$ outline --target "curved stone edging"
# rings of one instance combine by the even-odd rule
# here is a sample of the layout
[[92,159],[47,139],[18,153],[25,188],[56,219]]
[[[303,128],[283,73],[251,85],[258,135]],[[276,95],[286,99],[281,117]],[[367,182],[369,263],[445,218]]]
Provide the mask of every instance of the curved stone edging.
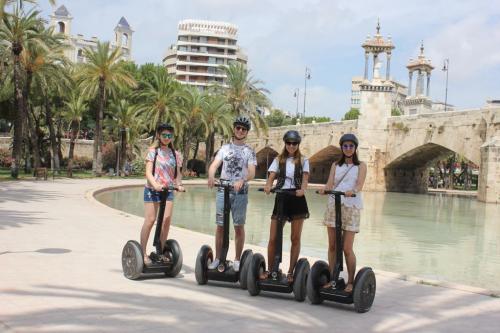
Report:
[[[498,298],[500,298],[500,290],[493,290],[449,282],[423,278],[404,274],[374,269],[375,273],[409,282],[413,282],[416,284],[427,285],[431,286],[457,290]],[[85,198],[90,201],[96,203],[114,211],[121,215],[129,216],[133,216],[141,219],[142,217],[116,209],[102,203],[95,198],[95,195],[112,190],[140,187],[144,186],[144,184],[126,184],[128,185],[109,186],[101,187],[87,191],[85,195]],[[206,181],[192,180],[187,180],[183,182],[186,185],[206,185]],[[321,260],[319,258],[307,256],[307,258],[313,261]],[[179,229],[186,230],[172,225],[171,228]],[[260,183],[251,181],[254,185]],[[191,230],[189,231],[198,233],[200,232]],[[267,250],[262,247],[262,251]],[[253,244],[251,245],[258,247],[257,245]],[[207,234],[199,233],[205,235]]]

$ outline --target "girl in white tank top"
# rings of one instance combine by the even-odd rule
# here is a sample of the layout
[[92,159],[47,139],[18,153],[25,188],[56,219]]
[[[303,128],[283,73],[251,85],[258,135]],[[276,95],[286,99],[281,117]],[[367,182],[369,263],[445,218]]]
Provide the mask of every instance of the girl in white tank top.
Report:
[[[344,134],[341,138],[339,143],[342,150],[342,157],[339,162],[333,163],[330,172],[329,178],[322,191],[334,190],[345,192],[345,196],[341,196],[341,207],[343,238],[343,251],[345,255],[346,263],[348,274],[348,279],[345,291],[351,293],[353,288],[353,284],[356,267],[356,257],[353,251],[353,246],[355,234],[359,232],[360,222],[360,211],[363,207],[361,192],[366,176],[367,168],[365,163],[359,161],[356,153],[358,145],[358,140],[354,134]],[[335,264],[336,243],[335,230],[335,204],[334,197],[330,196],[325,214],[324,223],[327,227],[329,243],[328,251],[328,255],[330,271],[332,271]]]

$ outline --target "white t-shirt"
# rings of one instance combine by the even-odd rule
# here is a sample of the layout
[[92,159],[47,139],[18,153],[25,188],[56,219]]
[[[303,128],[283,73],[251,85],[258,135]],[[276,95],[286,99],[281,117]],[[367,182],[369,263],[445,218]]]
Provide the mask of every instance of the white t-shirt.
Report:
[[248,165],[257,165],[256,160],[256,155],[253,149],[249,146],[245,144],[243,145],[237,145],[230,143],[222,146],[219,150],[215,158],[215,159],[223,162],[222,165],[221,178],[226,179],[231,181],[246,180],[248,173]]
[[[294,178],[295,168],[294,157],[289,157],[286,161],[286,169],[285,182],[282,189],[295,189]],[[275,158],[273,162],[269,167],[268,172],[272,172],[279,173],[279,165],[278,158]],[[302,160],[302,168],[304,173],[309,173],[309,162],[307,158],[303,157]]]

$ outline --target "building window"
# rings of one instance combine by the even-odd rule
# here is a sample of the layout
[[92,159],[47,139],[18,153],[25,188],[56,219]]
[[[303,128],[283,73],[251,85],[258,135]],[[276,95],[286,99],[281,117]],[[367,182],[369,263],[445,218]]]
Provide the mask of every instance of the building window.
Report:
[[207,37],[205,36],[200,36],[199,38],[199,42],[202,43],[207,43]]
[[59,29],[59,33],[63,33],[64,35],[65,31],[65,24],[62,22],[58,22]]
[[122,45],[128,45],[128,34],[124,33],[122,36]]
[[178,49],[180,51],[187,51],[187,47],[185,46],[179,46]]

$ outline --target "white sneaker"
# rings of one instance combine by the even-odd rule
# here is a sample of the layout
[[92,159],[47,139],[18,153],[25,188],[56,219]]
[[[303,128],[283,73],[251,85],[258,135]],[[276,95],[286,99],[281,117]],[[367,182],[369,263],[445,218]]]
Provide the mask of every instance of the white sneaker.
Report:
[[233,270],[236,272],[238,272],[240,267],[240,261],[238,260],[234,260],[233,265]]
[[219,259],[216,258],[214,261],[208,264],[208,269],[213,269],[217,268],[220,262]]

